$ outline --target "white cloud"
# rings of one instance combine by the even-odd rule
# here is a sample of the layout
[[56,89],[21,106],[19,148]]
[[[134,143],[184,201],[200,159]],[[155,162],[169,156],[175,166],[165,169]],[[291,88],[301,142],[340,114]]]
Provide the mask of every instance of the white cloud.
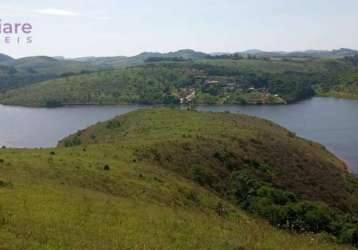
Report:
[[108,21],[113,19],[110,17],[98,16],[100,17],[94,17],[94,19],[104,21]]
[[92,19],[100,21],[109,21],[113,19],[114,18],[104,15],[102,15],[98,13],[87,13],[85,14],[66,9],[51,8],[33,9],[28,9],[20,8],[5,6],[1,4],[0,5],[0,18],[3,17],[37,17],[39,14],[44,15],[53,16],[72,17],[85,18]]
[[62,9],[48,8],[47,9],[43,9],[35,10],[36,13],[48,15],[59,16],[79,16],[80,14],[76,12],[71,11]]

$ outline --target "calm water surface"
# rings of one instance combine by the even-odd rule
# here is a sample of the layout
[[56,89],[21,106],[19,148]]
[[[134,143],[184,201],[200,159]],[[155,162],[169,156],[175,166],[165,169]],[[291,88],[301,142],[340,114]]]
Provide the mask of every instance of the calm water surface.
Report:
[[140,106],[80,106],[57,108],[52,109],[44,108],[31,108],[4,106],[0,104],[0,144],[8,147],[25,148],[48,147],[56,146],[57,142],[67,136],[81,129],[83,129],[98,122],[107,120],[117,115],[124,114],[142,107]]
[[[352,100],[340,100],[332,98],[319,98],[317,97],[297,104],[278,106],[199,106],[198,109],[202,111],[216,111],[221,112],[226,111],[243,113],[262,117],[273,121],[297,133],[297,135],[319,142],[324,145],[347,162],[353,171],[358,172],[358,101]],[[28,148],[39,147],[51,147],[56,145],[58,141],[66,136],[97,122],[106,120],[118,115],[123,114],[141,108],[141,106],[89,106],[67,107],[53,109],[39,108],[30,108],[1,106],[0,104],[0,145],[4,145],[10,147],[24,147]]]

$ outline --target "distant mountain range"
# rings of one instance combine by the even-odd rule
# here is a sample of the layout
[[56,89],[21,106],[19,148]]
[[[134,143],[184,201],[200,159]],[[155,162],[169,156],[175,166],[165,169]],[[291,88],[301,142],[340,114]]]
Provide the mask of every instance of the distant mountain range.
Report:
[[78,62],[98,66],[102,68],[115,67],[113,68],[142,64],[147,60],[151,58],[179,58],[191,60],[196,60],[203,59],[214,56],[225,56],[236,55],[247,56],[249,55],[259,57],[296,58],[320,58],[324,57],[339,58],[348,57],[358,55],[358,50],[356,50],[345,48],[334,50],[312,50],[288,52],[282,51],[266,51],[255,49],[235,53],[223,52],[206,53],[187,49],[167,53],[151,52],[144,52],[135,56],[128,57],[126,56],[100,57],[95,57],[91,56],[87,57],[73,58],[68,59],[62,56],[54,57],[39,56],[16,59],[4,54],[0,54],[0,65],[13,66],[23,62],[28,62],[27,66],[32,66],[28,64],[45,64],[43,65],[63,64],[63,61],[70,62]]
[[150,59],[164,59],[198,60],[202,59],[238,56],[244,57],[271,58],[285,59],[294,58],[310,59],[325,58],[340,58],[358,56],[358,50],[341,48],[341,49],[329,51],[321,50],[310,50],[299,52],[269,52],[255,49],[234,53],[228,53],[222,52],[209,54],[188,49],[168,53],[148,52],[144,52],[138,55],[130,57],[123,56],[105,57],[84,57],[67,59],[61,56],[57,57],[37,56],[16,59],[4,54],[0,54],[0,91],[4,91],[10,89],[37,82],[53,79],[59,77],[90,72],[106,69],[122,68],[129,66],[141,65]]
[[250,50],[242,52],[239,52],[239,54],[248,55],[253,55],[261,57],[284,57],[311,58],[320,58],[324,57],[339,58],[348,57],[358,55],[358,51],[353,49],[341,48],[342,49],[328,51],[330,50],[312,50],[300,51],[290,52],[278,51],[270,52],[258,50]]
[[114,57],[87,57],[75,58],[71,60],[82,62],[86,62],[95,65],[99,66],[116,67],[122,67],[126,66],[143,64],[147,60],[150,58],[179,58],[195,60],[207,58],[209,54],[192,50],[181,50],[174,52],[165,53],[151,52],[144,52],[138,55],[131,57],[120,56]]

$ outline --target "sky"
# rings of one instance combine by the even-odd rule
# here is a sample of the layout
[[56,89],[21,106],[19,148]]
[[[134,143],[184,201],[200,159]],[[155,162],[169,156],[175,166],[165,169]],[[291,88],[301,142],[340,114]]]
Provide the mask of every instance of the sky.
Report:
[[13,42],[7,45],[4,41],[4,34],[0,34],[0,52],[16,57],[40,55],[74,57],[91,56],[132,56],[145,51],[166,52],[182,49],[192,49],[205,52],[234,52],[255,49],[270,51],[294,51],[312,49],[328,50],[342,48],[358,49],[358,0],[205,0],[182,0],[178,1],[160,0],[38,0],[8,0],[0,2],[0,15],[1,23],[31,23],[33,30],[31,34],[32,44],[26,44],[26,34],[18,34],[21,43]]

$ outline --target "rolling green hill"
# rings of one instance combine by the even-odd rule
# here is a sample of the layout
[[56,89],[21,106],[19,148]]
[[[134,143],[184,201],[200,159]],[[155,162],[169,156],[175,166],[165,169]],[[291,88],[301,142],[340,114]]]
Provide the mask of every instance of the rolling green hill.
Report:
[[[100,123],[63,140],[56,149],[0,149],[0,243],[0,247],[13,249],[183,249],[352,249],[347,246],[335,244],[335,239],[325,233],[313,234],[314,228],[300,234],[273,227],[251,213],[252,209],[244,206],[238,197],[246,193],[239,176],[244,173],[266,184],[261,187],[259,196],[251,189],[252,198],[264,197],[263,189],[272,193],[290,197],[290,202],[281,199],[277,204],[295,206],[302,204],[311,204],[306,213],[304,223],[325,223],[326,214],[314,214],[317,203],[302,203],[304,199],[326,202],[337,213],[355,214],[357,206],[353,206],[357,194],[353,191],[357,184],[347,172],[343,163],[319,145],[296,137],[288,131],[270,122],[251,117],[228,114],[204,113],[163,109],[136,111],[106,122]],[[343,234],[338,237],[339,242],[353,243],[354,226],[347,224]]]
[[[0,96],[1,104],[29,106],[56,106],[78,104],[126,104],[130,103],[151,104],[177,104],[181,102],[189,102],[211,104],[276,104],[289,103],[309,98],[316,94],[354,97],[358,95],[355,73],[358,67],[355,57],[343,59],[271,60],[265,59],[225,58],[218,57],[207,59],[194,60],[179,59],[183,57],[170,57],[166,58],[154,57],[145,64],[140,66],[135,66],[119,69],[106,70],[88,74],[83,74],[71,76],[72,73],[63,73],[71,70],[78,73],[84,65],[62,60],[58,60],[51,58],[21,59],[17,61],[17,70],[23,72],[29,72],[29,64],[37,68],[33,81],[40,81],[35,77],[42,76],[50,77],[46,72],[63,77],[38,83],[8,91]],[[2,69],[4,77],[12,75],[13,69],[3,65]],[[16,86],[13,82],[11,86]]]
[[344,62],[327,60],[323,61],[282,61],[250,60],[246,59],[238,60],[205,59],[196,61],[148,63],[146,65],[113,70],[62,78],[36,84],[27,87],[9,91],[0,97],[0,102],[4,104],[32,106],[45,106],[51,102],[59,105],[78,104],[104,104],[137,103],[151,104],[178,103],[181,98],[185,98],[195,91],[195,102],[200,103],[230,104],[235,103],[269,104],[297,101],[314,95],[313,85],[324,81],[329,75],[333,68],[343,72],[348,66]]
[[297,137],[290,132],[270,122],[256,118],[242,115],[192,112],[160,109],[137,111],[110,121],[98,124],[76,134],[60,142],[60,146],[66,147],[96,145],[122,145],[133,150],[133,162],[154,165],[168,170],[193,181],[229,201],[239,204],[243,208],[264,218],[279,227],[298,231],[327,232],[336,236],[339,241],[357,244],[358,222],[358,179],[347,172],[345,164],[320,145]]
[[15,60],[15,59],[9,56],[4,54],[0,54],[0,64],[10,64],[14,62]]
[[99,68],[90,64],[66,60],[59,60],[49,57],[42,56],[21,58],[19,59],[13,59],[5,55],[0,57],[0,92],[16,88],[34,83],[56,78],[67,75],[72,75],[91,72],[98,70]]

